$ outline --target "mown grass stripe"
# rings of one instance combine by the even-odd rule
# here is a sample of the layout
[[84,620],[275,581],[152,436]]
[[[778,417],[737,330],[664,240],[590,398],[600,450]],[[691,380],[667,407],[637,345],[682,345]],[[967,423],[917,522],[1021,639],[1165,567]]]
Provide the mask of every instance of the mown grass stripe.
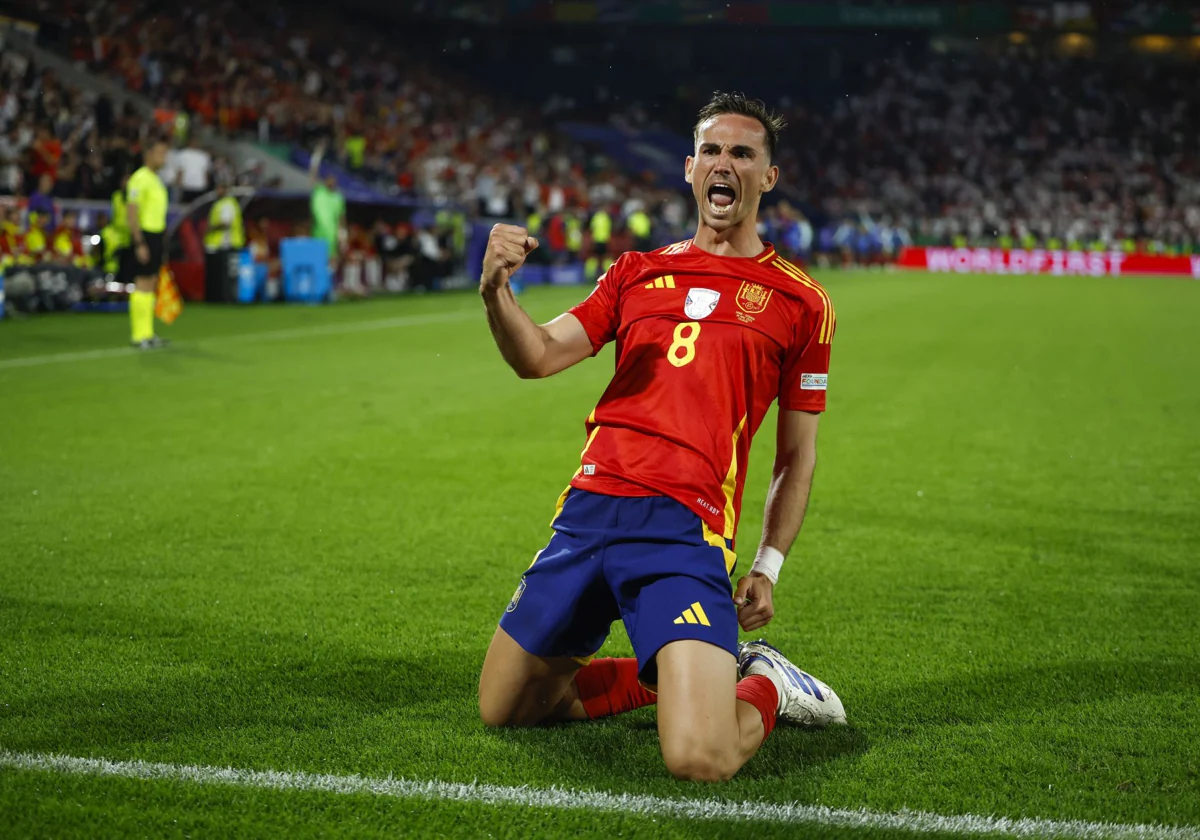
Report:
[[[476,310],[462,310],[449,312],[401,316],[363,321],[322,325],[240,334],[217,336],[177,342],[181,346],[215,344],[247,343],[286,340],[366,332],[402,327],[458,321],[474,318],[482,318]],[[127,346],[122,347],[12,358],[0,361],[0,369],[22,368],[61,363],[134,356],[140,351]]]
[[381,796],[403,799],[441,800],[490,805],[511,805],[545,809],[580,810],[683,819],[756,822],[856,829],[897,830],[923,834],[961,834],[1015,837],[1056,837],[1074,840],[1109,840],[1113,838],[1142,838],[1146,840],[1200,840],[1200,827],[1130,824],[1025,818],[1017,819],[978,815],[943,815],[913,811],[885,813],[796,804],[661,797],[574,790],[554,787],[546,789],[486,784],[316,774],[84,758],[0,750],[0,768],[156,781],[171,781],[283,791],[300,791]]

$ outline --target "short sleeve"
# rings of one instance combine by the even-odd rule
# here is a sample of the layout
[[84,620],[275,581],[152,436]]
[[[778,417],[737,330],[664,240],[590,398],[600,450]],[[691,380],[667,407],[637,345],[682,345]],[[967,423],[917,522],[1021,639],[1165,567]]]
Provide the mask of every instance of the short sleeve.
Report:
[[592,344],[592,356],[596,355],[606,344],[615,339],[619,323],[619,308],[621,277],[627,266],[627,260],[623,254],[599,279],[591,294],[584,300],[569,310],[582,324]]
[[832,307],[823,296],[819,304],[806,310],[804,318],[796,331],[795,341],[785,357],[780,383],[779,404],[782,409],[821,412],[825,410],[832,340],[836,325]]

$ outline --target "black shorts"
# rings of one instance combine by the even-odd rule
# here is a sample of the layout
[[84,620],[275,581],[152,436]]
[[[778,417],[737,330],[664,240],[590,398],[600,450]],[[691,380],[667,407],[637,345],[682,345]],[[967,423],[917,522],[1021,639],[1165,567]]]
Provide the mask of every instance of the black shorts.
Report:
[[133,268],[134,260],[132,250],[132,246],[120,248],[116,252],[117,269],[115,279],[121,283],[128,283],[132,282],[134,277]]
[[163,264],[165,236],[165,232],[152,233],[143,231],[142,235],[149,253],[149,260],[144,262],[139,259],[137,253],[139,249],[135,244],[131,249],[132,263],[132,276],[137,277],[157,277]]

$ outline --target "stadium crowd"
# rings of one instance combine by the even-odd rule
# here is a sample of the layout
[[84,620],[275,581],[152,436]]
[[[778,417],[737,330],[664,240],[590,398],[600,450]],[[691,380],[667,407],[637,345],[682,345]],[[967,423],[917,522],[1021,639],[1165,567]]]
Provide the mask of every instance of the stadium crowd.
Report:
[[[1188,82],[1190,71],[1165,62],[1069,59],[1015,47],[1010,51],[914,52],[879,57],[862,69],[860,92],[830,102],[786,109],[790,125],[778,158],[792,188],[763,213],[762,229],[797,258],[866,263],[887,260],[906,242],[1191,251],[1200,239],[1200,163],[1197,158],[1200,88]],[[152,0],[101,0],[66,6],[66,41],[76,62],[120,80],[170,112],[234,133],[308,149],[325,144],[344,169],[386,194],[415,196],[463,208],[468,216],[520,218],[549,238],[551,258],[594,257],[592,269],[622,245],[647,246],[683,238],[695,211],[676,188],[619,168],[553,129],[542,103],[503,101],[455,75],[419,49],[407,50],[402,62],[378,29],[349,23],[333,9],[193,0],[162,16]],[[6,53],[0,109],[0,188],[32,195],[50,174],[55,196],[106,197],[138,138],[136,119],[72,91]],[[653,114],[613,109],[616,124],[654,125]]]
[[534,108],[499,102],[464,81],[431,66],[407,47],[403,59],[377,31],[347,24],[336,15],[318,15],[310,9],[263,5],[252,8],[226,1],[186,3],[170,16],[152,14],[154,2],[90,2],[85,13],[69,16],[72,57],[94,70],[111,75],[168,110],[181,110],[230,134],[251,134],[261,141],[289,143],[310,149],[326,141],[346,168],[390,194],[412,194],[473,204],[490,216],[532,209],[533,183],[549,207],[606,189],[604,180],[621,176],[610,171],[589,184],[584,153],[544,123]]
[[[1038,245],[1053,248],[1141,248],[1154,252],[1191,251],[1200,246],[1200,86],[1196,86],[1194,65],[1139,61],[1095,61],[1024,52],[1020,54],[929,53],[920,61],[898,54],[869,64],[863,93],[838,101],[829,113],[795,109],[789,113],[791,141],[784,146],[781,165],[798,174],[805,198],[834,220],[899,222],[921,241],[940,244]],[[823,234],[835,238],[845,232],[845,221],[828,225]]]
[[129,125],[106,101],[93,101],[58,80],[52,71],[38,71],[19,51],[5,50],[0,58],[0,192],[5,194],[48,195],[59,197],[102,198],[111,179],[111,167],[118,165],[128,147]]

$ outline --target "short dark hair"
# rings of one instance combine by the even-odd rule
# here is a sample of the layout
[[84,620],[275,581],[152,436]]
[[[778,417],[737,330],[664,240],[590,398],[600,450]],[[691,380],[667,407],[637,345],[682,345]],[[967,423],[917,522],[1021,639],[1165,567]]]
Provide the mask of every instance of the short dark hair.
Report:
[[747,98],[743,93],[715,91],[711,99],[699,111],[693,133],[695,141],[698,137],[701,125],[709,119],[724,114],[736,114],[750,117],[759,121],[764,129],[769,157],[774,158],[780,134],[786,126],[786,122],[780,115],[773,112],[760,100]]

